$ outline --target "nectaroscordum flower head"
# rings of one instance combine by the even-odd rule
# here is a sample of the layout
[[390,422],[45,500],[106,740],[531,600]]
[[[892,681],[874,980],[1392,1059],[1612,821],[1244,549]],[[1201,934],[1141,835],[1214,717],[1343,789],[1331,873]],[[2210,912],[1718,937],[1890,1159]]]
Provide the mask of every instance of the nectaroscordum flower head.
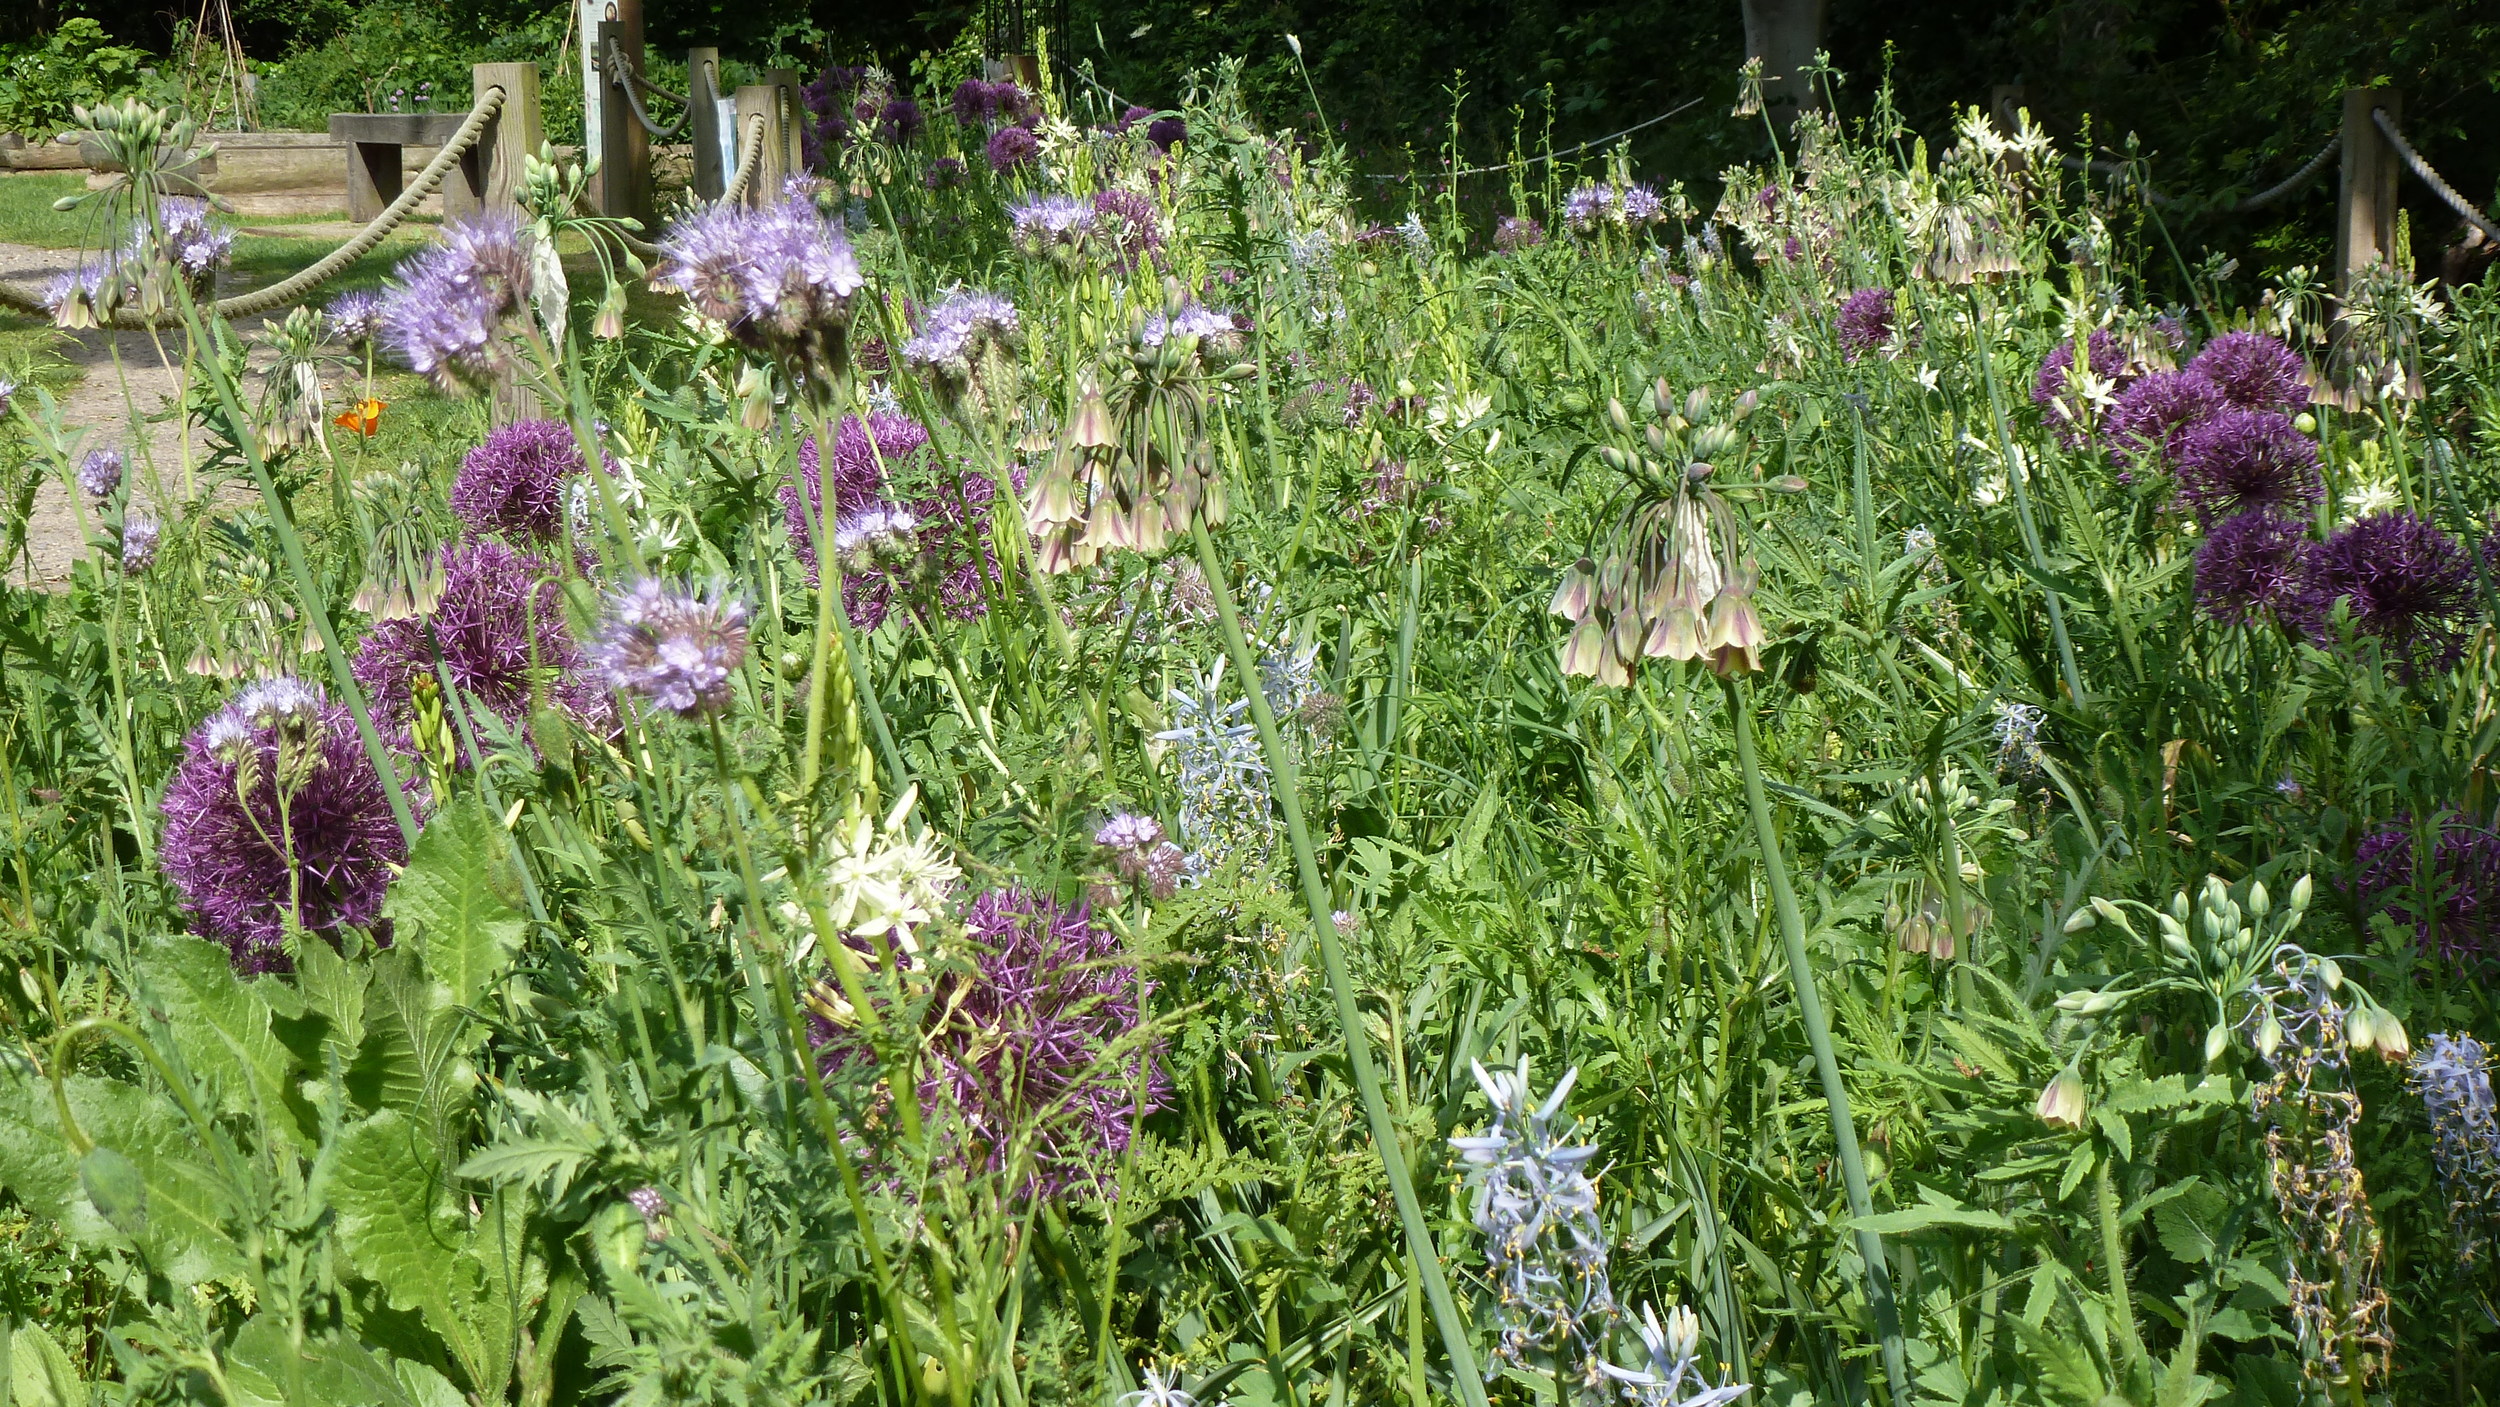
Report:
[[443,388],[487,382],[510,361],[504,342],[508,322],[523,311],[534,291],[535,235],[517,212],[490,210],[445,225],[442,242],[401,263],[384,298],[381,316],[383,341],[413,369],[432,377]]
[[285,677],[251,685],[192,733],[161,801],[165,824],[158,855],[197,931],[225,942],[244,973],[288,967],[281,943],[291,916],[309,933],[326,936],[342,924],[369,925],[376,921],[394,867],[406,860],[406,844],[348,709],[327,702],[318,686]]
[[653,577],[611,597],[603,628],[593,648],[593,660],[612,688],[641,697],[654,707],[686,716],[721,712],[731,701],[731,679],[744,660],[749,642],[745,604],[723,593],[705,594],[672,588]]

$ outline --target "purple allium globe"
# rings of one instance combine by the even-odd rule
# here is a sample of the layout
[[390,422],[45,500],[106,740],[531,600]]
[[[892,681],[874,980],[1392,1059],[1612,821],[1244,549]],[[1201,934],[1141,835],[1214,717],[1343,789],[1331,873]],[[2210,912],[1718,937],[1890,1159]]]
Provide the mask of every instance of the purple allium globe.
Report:
[[1187,130],[1185,120],[1177,115],[1159,118],[1148,124],[1146,131],[1147,141],[1160,150],[1167,151],[1186,140]]
[[[877,412],[864,427],[857,416],[846,417],[834,436],[835,550],[845,581],[846,614],[859,629],[872,630],[884,622],[899,591],[913,604],[963,621],[984,614],[999,571],[986,529],[997,486],[984,474],[966,474],[927,451],[927,430],[904,415]],[[821,512],[821,470],[812,439],[801,442],[800,477],[807,489],[807,510],[787,483],[780,490],[786,528],[811,585],[820,579],[814,515]],[[888,479],[878,473],[880,458],[886,475],[926,486],[927,496],[901,504],[885,497]]]
[[2292,411],[2308,403],[2311,394],[2302,357],[2275,338],[2258,332],[2225,333],[2209,342],[2192,361],[2188,369],[2209,381],[2224,400],[2243,409]]
[[557,420],[524,420],[498,428],[466,455],[450,494],[450,507],[471,534],[499,536],[523,548],[541,549],[562,543],[567,481],[582,471],[581,451],[569,426]]
[[1835,319],[1836,336],[1845,361],[1854,362],[1863,354],[1880,349],[1892,335],[1895,312],[1894,294],[1889,288],[1873,287],[1855,290],[1841,305]]
[[2377,639],[2404,678],[2417,679],[2446,670],[2463,653],[2464,624],[2474,609],[2476,586],[2470,550],[2437,527],[2407,512],[2395,511],[2358,520],[2342,528],[2311,554],[2300,606],[2306,628],[2323,644],[2331,640],[2331,615],[2338,601],[2346,603],[2354,630]]
[[940,191],[952,189],[962,184],[968,172],[962,161],[953,157],[941,157],[929,163],[923,172],[922,181],[925,188],[931,191]]
[[[1142,1117],[1163,1108],[1171,1086],[1158,1058],[1160,1042],[1136,1043],[1142,1000],[1155,986],[1126,961],[1117,936],[1090,921],[1086,909],[1064,907],[1044,895],[1014,887],[983,892],[964,911],[969,964],[943,972],[921,1045],[924,1071],[919,1095],[942,1137],[973,1170],[1016,1174],[1019,1199],[1081,1191],[1105,1198],[1117,1195],[1112,1171]],[[847,1032],[819,1014],[810,1018],[822,1062],[833,1070],[866,1055]]]
[[591,657],[611,688],[641,697],[654,707],[684,716],[718,714],[731,703],[731,679],[745,660],[748,644],[747,610],[742,602],[719,590],[709,595],[672,588],[653,577],[613,596]]
[[1511,253],[1540,244],[1544,241],[1544,231],[1540,223],[1531,217],[1516,215],[1504,215],[1497,220],[1494,235],[1494,246],[1500,252]]
[[133,507],[125,513],[121,528],[119,548],[121,569],[125,575],[144,575],[153,567],[157,555],[161,529],[157,516],[143,508]]
[[383,304],[380,293],[370,290],[355,290],[340,294],[322,313],[324,330],[332,340],[351,346],[368,345],[375,341],[382,328]]
[[124,461],[120,450],[110,447],[100,447],[87,451],[82,457],[75,476],[80,489],[91,500],[100,502],[110,499],[120,487],[124,476]]
[[380,778],[361,744],[350,710],[327,702],[318,686],[282,677],[251,685],[192,733],[162,798],[165,823],[158,856],[197,932],[225,941],[240,972],[253,973],[288,969],[282,941],[291,914],[313,934],[328,935],[342,924],[371,925],[376,921],[394,868],[408,853]]
[[2254,509],[2296,514],[2312,508],[2324,494],[2315,445],[2279,413],[2225,407],[2188,426],[2180,436],[2176,471],[2179,497],[2203,523]]
[[2117,397],[2104,424],[2113,441],[2159,455],[2164,461],[2176,461],[2188,431],[2227,405],[2218,389],[2207,379],[2192,370],[2149,373],[2128,385]]
[[401,262],[383,298],[382,339],[405,363],[447,390],[486,383],[511,361],[504,334],[508,321],[523,314],[534,289],[534,233],[516,211],[489,210],[444,225],[442,243]]
[[2252,511],[2236,515],[2213,528],[2194,553],[2194,595],[2199,608],[2210,618],[2227,623],[2243,623],[2272,612],[2279,616],[2296,608],[2300,600],[2309,545],[2302,523],[2272,512]]
[[1094,229],[1108,236],[1109,247],[1121,269],[1133,269],[1144,258],[1161,247],[1163,238],[1158,210],[1150,197],[1134,191],[1106,190],[1096,194],[1091,201],[1095,214]]
[[879,139],[891,145],[904,145],[919,135],[925,126],[925,119],[918,104],[908,98],[896,97],[886,102],[877,115],[876,131]]
[[1003,174],[1034,162],[1039,156],[1039,141],[1030,129],[1020,126],[1009,126],[1001,129],[990,138],[985,147],[985,155],[992,171]]
[[2367,902],[2383,902],[2396,921],[2414,928],[2419,945],[2455,963],[2492,956],[2495,937],[2500,937],[2500,835],[2453,812],[2442,815],[2430,856],[2421,856],[2410,818],[2401,814],[2388,826],[2362,839],[2356,847],[2351,888]]
[[672,224],[661,244],[661,258],[652,275],[653,286],[683,293],[700,313],[723,323],[736,341],[780,361],[795,379],[821,391],[847,366],[852,299],[866,280],[840,224],[827,219],[811,198],[790,197],[754,211],[739,206],[709,207]]
[[380,621],[364,636],[351,670],[371,698],[375,717],[394,727],[406,727],[412,716],[417,679],[436,679],[438,661],[462,695],[516,729],[524,726],[536,702],[560,703],[594,724],[605,724],[604,697],[578,677],[584,660],[567,624],[562,595],[550,564],[496,540],[478,540],[443,548],[439,560],[443,586],[431,615]]

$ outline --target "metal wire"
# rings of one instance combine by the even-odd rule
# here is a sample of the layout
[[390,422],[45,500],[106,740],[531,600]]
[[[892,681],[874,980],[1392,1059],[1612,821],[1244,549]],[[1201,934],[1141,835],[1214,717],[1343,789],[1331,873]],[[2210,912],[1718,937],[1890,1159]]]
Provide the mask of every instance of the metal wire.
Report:
[[[2296,191],[2319,173],[2340,148],[2341,138],[2339,134],[2328,139],[2318,153],[2291,175],[2275,185],[2219,209],[2216,213],[2245,213],[2265,207]],[[2178,198],[2156,191],[2139,175],[2136,164],[2084,159],[2070,155],[2059,158],[2062,169],[2112,177],[2112,185],[2124,184],[2136,186],[2146,204],[2158,207],[2174,204]]]
[[2490,239],[2500,242],[2500,228],[2440,176],[2403,137],[2394,122],[2382,108],[2372,108],[2372,121],[2416,176],[2469,223]]

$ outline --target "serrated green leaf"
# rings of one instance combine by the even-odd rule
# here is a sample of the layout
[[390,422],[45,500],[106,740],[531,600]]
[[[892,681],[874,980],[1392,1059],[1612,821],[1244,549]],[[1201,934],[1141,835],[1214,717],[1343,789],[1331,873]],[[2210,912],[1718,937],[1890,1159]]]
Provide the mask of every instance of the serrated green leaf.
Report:
[[0,1331],[9,1333],[7,1356],[13,1407],[87,1407],[88,1388],[56,1341],[41,1326],[21,1321],[11,1331],[7,1325],[0,1325]]
[[2095,1123],[2113,1147],[2120,1162],[2132,1160],[2132,1128],[2125,1115],[2105,1106],[2094,1110]]
[[65,1082],[70,1109],[86,1136],[99,1147],[113,1149],[137,1168],[146,1189],[146,1216],[142,1235],[134,1238],[119,1232],[80,1188],[64,1211],[63,1224],[75,1238],[94,1244],[135,1244],[146,1254],[152,1268],[180,1287],[245,1272],[245,1258],[225,1229],[235,1212],[221,1179],[198,1160],[205,1155],[193,1126],[165,1097],[118,1081],[74,1075]]
[[2184,1263],[2201,1264],[2209,1262],[2219,1249],[2220,1229],[2229,1211],[2229,1200],[2221,1190],[2201,1184],[2189,1187],[2151,1210],[2158,1239],[2168,1253]]
[[2174,1109],[2189,1102],[2190,1094],[2182,1075],[2172,1074],[2154,1080],[2134,1079],[2125,1080],[2111,1089],[2103,1101],[2106,1107],[2126,1113],[2143,1113]]
[[2065,1170],[2061,1176],[2057,1200],[2062,1201],[2071,1195],[2093,1168],[2097,1160],[2093,1145],[2087,1140],[2077,1146],[2069,1156]]
[[312,1145],[291,1088],[297,1060],[271,1029],[271,1009],[260,992],[235,977],[230,954],[222,945],[186,937],[163,937],[148,942],[137,962],[141,999],[161,1018],[167,1043],[183,1068],[206,1085],[216,1108],[251,1119],[296,1151],[308,1153]]
[[393,885],[384,910],[398,927],[399,941],[417,950],[429,973],[448,987],[454,1004],[473,1007],[500,977],[518,951],[524,932],[514,861],[502,829],[480,801],[468,797],[437,812],[420,835],[405,870]]
[[466,1096],[476,1077],[465,1059],[478,1037],[473,1020],[454,1004],[450,988],[428,976],[415,954],[395,948],[376,955],[370,965],[372,978],[365,994],[364,1037],[347,1077],[348,1094],[367,1112],[393,1108],[420,1120],[428,1129],[440,1128],[447,1111]]
[[1945,1228],[2011,1233],[2017,1229],[2014,1222],[1997,1212],[1964,1207],[1941,1196],[1932,1189],[1922,1188],[1922,1203],[1850,1222],[1853,1229],[1889,1236]]

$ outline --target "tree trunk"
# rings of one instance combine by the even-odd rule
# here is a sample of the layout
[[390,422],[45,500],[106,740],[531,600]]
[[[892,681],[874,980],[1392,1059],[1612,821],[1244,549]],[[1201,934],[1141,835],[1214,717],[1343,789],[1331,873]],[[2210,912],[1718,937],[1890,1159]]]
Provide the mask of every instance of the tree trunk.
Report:
[[1747,58],[1761,61],[1765,110],[1779,129],[1785,132],[1801,111],[1820,105],[1806,70],[1823,41],[1830,0],[1741,0]]

